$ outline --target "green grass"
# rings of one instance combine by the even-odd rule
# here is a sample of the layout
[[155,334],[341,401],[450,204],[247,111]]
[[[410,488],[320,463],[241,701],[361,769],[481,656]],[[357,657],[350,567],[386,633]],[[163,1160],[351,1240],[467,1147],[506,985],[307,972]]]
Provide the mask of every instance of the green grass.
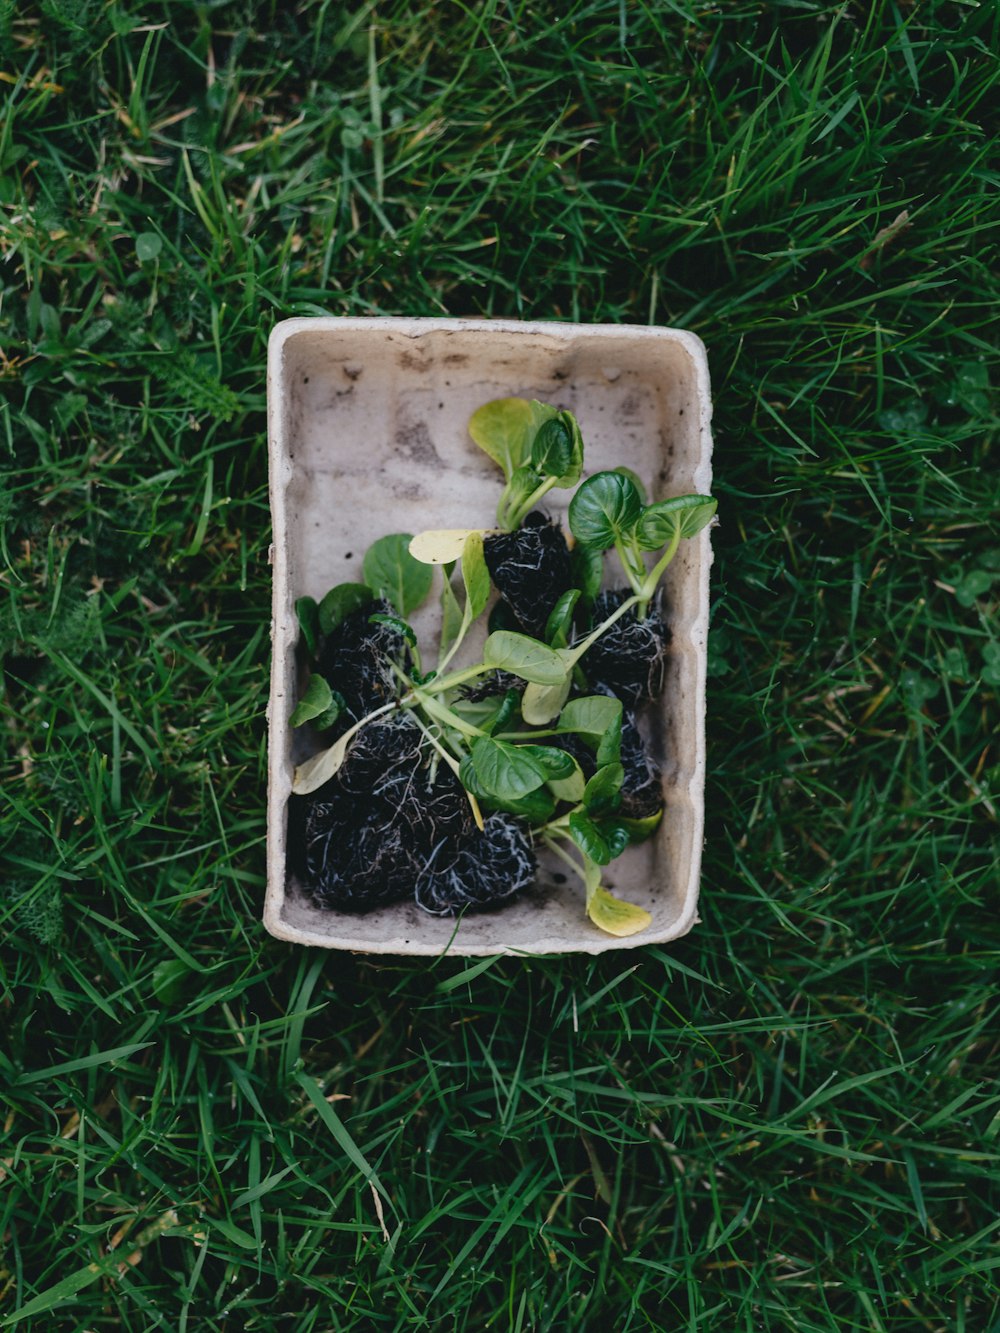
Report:
[[[997,1086],[1000,480],[990,393],[997,223],[989,152],[1000,13],[991,3],[778,0],[338,5],[4,0],[0,7],[0,195],[3,728],[5,735],[0,1023],[0,1327],[45,1330],[640,1330],[987,1333],[1000,1327],[1000,1090]],[[717,496],[703,924],[678,945],[590,959],[424,963],[302,952],[271,941],[261,929],[269,589],[263,350],[277,318],[311,313],[503,316],[676,324],[703,336],[714,372]]]

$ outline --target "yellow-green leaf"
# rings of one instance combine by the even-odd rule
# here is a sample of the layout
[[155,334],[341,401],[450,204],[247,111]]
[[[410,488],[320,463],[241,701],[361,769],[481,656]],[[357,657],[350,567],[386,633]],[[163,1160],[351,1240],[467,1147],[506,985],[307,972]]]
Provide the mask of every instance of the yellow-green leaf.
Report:
[[414,536],[409,544],[409,553],[417,560],[425,564],[441,564],[454,562],[461,559],[467,538],[478,530],[462,528],[427,530]]
[[613,896],[599,884],[588,895],[586,912],[592,922],[607,933],[617,937],[625,937],[633,935],[647,928],[652,923],[652,918],[648,911]]
[[313,756],[295,769],[292,786],[293,794],[306,795],[315,791],[333,777],[344,762],[349,744],[354,734],[354,728],[327,749]]
[[521,711],[524,721],[533,726],[544,726],[558,717],[568,697],[573,678],[568,674],[559,685],[544,685],[532,682],[526,686],[521,702]]
[[536,434],[541,425],[556,414],[557,409],[546,404],[515,397],[493,400],[481,406],[469,420],[469,433],[477,445],[501,466],[508,482],[516,469],[524,463]]

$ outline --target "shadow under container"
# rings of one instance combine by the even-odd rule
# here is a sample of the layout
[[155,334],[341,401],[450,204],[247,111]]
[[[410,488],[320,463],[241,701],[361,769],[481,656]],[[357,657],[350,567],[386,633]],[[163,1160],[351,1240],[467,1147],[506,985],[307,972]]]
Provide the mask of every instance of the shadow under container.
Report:
[[[288,802],[302,738],[288,726],[298,693],[296,598],[306,595],[319,599],[338,581],[358,581],[366,547],[385,533],[493,525],[503,476],[467,435],[472,411],[490,399],[508,396],[535,398],[569,409],[579,418],[585,444],[585,475],[623,464],[640,476],[651,499],[711,491],[711,405],[705,348],[695,335],[667,328],[476,320],[322,317],[282,321],[271,334],[268,367],[270,494],[273,528],[273,662],[269,706],[269,774],[265,926],[277,938],[310,946],[396,955],[592,954],[674,940],[695,925],[704,821],[705,687],[710,549],[709,529],[682,544],[664,579],[665,615],[672,632],[664,693],[647,712],[652,752],[662,766],[665,809],[658,835],[626,852],[605,870],[604,884],[652,914],[649,928],[624,940],[602,933],[584,915],[584,889],[561,862],[541,858],[537,886],[500,910],[456,919],[432,917],[410,901],[357,916],[315,908],[289,868],[286,843]],[[411,618],[422,645],[435,643],[440,618],[435,595]],[[564,525],[570,492],[552,491],[544,504]],[[621,582],[613,554],[606,558],[606,583]],[[483,638],[468,647],[472,662]]]

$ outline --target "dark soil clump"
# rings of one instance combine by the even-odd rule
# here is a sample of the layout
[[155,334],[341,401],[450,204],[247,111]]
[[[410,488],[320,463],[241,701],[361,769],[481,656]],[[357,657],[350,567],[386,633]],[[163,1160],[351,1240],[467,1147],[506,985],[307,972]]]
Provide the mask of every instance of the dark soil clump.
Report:
[[528,836],[519,823],[505,816],[491,816],[484,835],[477,829],[465,788],[446,766],[427,762],[421,751],[421,731],[405,712],[374,721],[358,733],[339,772],[312,796],[291,799],[289,838],[296,871],[317,906],[348,912],[364,912],[412,897],[416,885],[419,904],[437,915],[491,907],[511,897],[534,877],[535,863]]
[[[388,702],[398,693],[398,686],[391,664],[405,665],[409,649],[402,634],[391,624],[369,622],[372,614],[394,614],[392,606],[382,598],[350,614],[326,636],[318,655],[317,671],[344,699],[348,710],[356,721]],[[341,732],[351,720],[342,718]]]
[[347,756],[338,776],[342,789],[352,794],[386,800],[397,806],[420,763],[421,730],[406,712],[400,711],[372,721],[361,729],[350,744]]
[[304,798],[297,821],[302,842],[300,871],[313,901],[320,907],[349,912],[365,912],[409,897],[423,861],[404,820],[381,806],[337,792],[330,799]]
[[461,696],[470,701],[477,702],[504,695],[513,688],[518,694],[523,693],[526,682],[512,673],[500,670],[494,670],[481,677],[475,682],[462,687],[460,691]]
[[500,533],[484,538],[484,552],[487,566],[494,585],[524,632],[535,637],[543,637],[547,620],[560,596],[574,586],[571,557],[562,529],[541,511],[532,511],[524,520],[520,529],[510,533]]
[[649,756],[634,714],[627,707],[623,713],[621,760],[624,771],[624,778],[621,790],[621,804],[617,812],[625,818],[643,819],[656,814],[664,805],[660,770]]
[[[658,696],[663,688],[670,633],[655,603],[649,607],[646,619],[639,621],[634,607],[603,634],[584,656],[582,664],[588,678],[603,682],[613,694],[632,707]],[[595,599],[594,624],[601,624],[632,594],[627,588],[604,591]]]
[[454,915],[464,910],[481,910],[501,906],[534,880],[537,866],[529,835],[521,823],[509,815],[496,813],[489,816],[482,832],[476,831],[455,846],[443,841],[436,846],[416,882],[415,900],[425,911],[438,916]]

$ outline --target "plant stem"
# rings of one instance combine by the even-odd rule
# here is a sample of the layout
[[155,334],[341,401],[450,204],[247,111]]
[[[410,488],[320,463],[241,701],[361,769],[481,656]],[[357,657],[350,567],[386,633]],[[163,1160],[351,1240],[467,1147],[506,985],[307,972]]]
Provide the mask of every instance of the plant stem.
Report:
[[586,882],[585,874],[579,863],[549,834],[543,832],[543,840],[547,847],[553,852],[565,863],[572,868],[585,884]]
[[493,669],[485,664],[481,663],[474,666],[460,670],[444,677],[439,676],[423,688],[425,692],[437,695],[475,678]]
[[482,730],[461,718],[445,705],[439,702],[420,688],[415,688],[413,692],[420,707],[437,722],[460,732],[463,736],[477,738],[485,734]]
[[459,763],[455,757],[447,751],[443,745],[417,715],[413,713],[413,720],[422,732],[425,738],[448,765],[457,777],[459,773]]
[[615,547],[626,576],[635,594],[639,595],[647,575],[647,571],[637,551],[628,547],[620,540],[616,540]]
[[551,476],[545,478],[541,484],[512,512],[507,512],[507,530],[512,531],[519,527],[524,517],[545,494],[556,486],[558,478]]
[[665,570],[672,560],[678,548],[681,537],[681,530],[679,522],[675,528],[674,534],[663,556],[646,578],[641,591],[639,618],[644,619],[646,615],[649,603]]
[[[428,742],[451,769],[455,776],[460,778],[460,766],[456,759],[449,753],[417,715],[413,713],[413,719],[422,732]],[[477,798],[463,784],[463,788],[471,809],[476,824],[481,832],[484,828],[484,819]]]
[[438,676],[442,673],[454,656],[461,644],[472,622],[469,610],[468,603],[466,604],[461,625],[455,639],[444,656],[439,662],[437,668]]
[[571,666],[574,666],[599,637],[633,607],[641,601],[640,596],[637,594],[625,600],[600,626],[595,629],[578,645],[574,645],[570,652],[570,658]]

